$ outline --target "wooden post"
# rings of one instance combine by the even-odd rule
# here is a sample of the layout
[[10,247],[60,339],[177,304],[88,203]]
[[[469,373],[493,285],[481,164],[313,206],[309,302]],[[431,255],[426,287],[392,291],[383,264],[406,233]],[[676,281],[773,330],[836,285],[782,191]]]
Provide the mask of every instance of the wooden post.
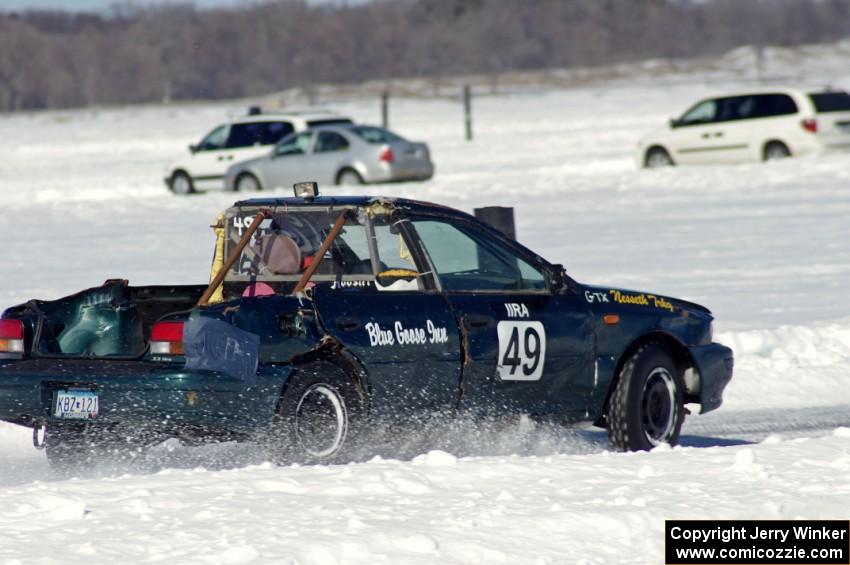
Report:
[[514,215],[514,209],[511,207],[489,206],[491,207],[474,208],[474,216],[478,219],[492,227],[500,231],[509,238],[516,240],[516,233]]
[[389,90],[384,90],[381,95],[381,105],[382,127],[386,129],[389,127]]
[[463,89],[464,109],[465,131],[467,141],[471,141],[473,138],[471,108],[471,90],[469,85],[465,85]]

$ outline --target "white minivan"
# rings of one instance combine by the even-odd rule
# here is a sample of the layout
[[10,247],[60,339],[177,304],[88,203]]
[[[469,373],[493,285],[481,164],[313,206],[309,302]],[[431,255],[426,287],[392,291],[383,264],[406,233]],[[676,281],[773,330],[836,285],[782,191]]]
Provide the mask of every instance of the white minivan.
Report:
[[850,150],[850,93],[836,90],[804,90],[785,88],[777,88],[710,98],[699,101],[678,118],[670,120],[668,125],[650,133],[639,141],[636,157],[639,166],[649,168],[682,164],[727,163],[770,160],[834,149]]
[[264,155],[269,152],[272,145],[291,133],[304,131],[314,126],[352,124],[352,119],[330,112],[314,110],[273,114],[265,114],[254,109],[250,114],[213,128],[200,142],[189,146],[189,151],[167,166],[164,179],[166,186],[176,194],[189,194],[200,188],[223,188],[225,171],[235,163]]

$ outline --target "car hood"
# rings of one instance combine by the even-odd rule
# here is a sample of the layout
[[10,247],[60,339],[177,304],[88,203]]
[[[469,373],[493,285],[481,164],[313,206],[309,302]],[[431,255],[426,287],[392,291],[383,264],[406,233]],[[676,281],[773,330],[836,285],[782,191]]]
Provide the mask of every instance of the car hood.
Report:
[[711,318],[711,312],[708,308],[693,302],[649,292],[618,288],[593,286],[585,286],[581,289],[584,298],[587,303],[594,306],[620,306],[647,309],[651,311],[673,313],[685,311],[696,313]]

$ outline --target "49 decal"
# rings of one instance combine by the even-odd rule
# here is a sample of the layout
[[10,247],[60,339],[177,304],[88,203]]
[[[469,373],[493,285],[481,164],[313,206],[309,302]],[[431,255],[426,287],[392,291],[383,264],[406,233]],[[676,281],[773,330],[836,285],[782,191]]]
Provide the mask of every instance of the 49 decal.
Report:
[[497,331],[499,346],[499,353],[497,371],[501,380],[534,381],[541,379],[545,360],[546,340],[545,330],[542,323],[538,321],[500,321],[497,326]]

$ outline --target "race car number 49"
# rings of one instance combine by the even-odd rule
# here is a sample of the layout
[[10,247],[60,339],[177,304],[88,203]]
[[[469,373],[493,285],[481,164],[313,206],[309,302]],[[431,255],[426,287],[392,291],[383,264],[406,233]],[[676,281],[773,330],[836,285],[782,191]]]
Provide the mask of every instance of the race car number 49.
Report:
[[501,380],[534,381],[541,379],[545,360],[546,340],[545,330],[542,323],[538,321],[500,321],[497,326],[497,331],[499,346],[499,353],[498,374]]

